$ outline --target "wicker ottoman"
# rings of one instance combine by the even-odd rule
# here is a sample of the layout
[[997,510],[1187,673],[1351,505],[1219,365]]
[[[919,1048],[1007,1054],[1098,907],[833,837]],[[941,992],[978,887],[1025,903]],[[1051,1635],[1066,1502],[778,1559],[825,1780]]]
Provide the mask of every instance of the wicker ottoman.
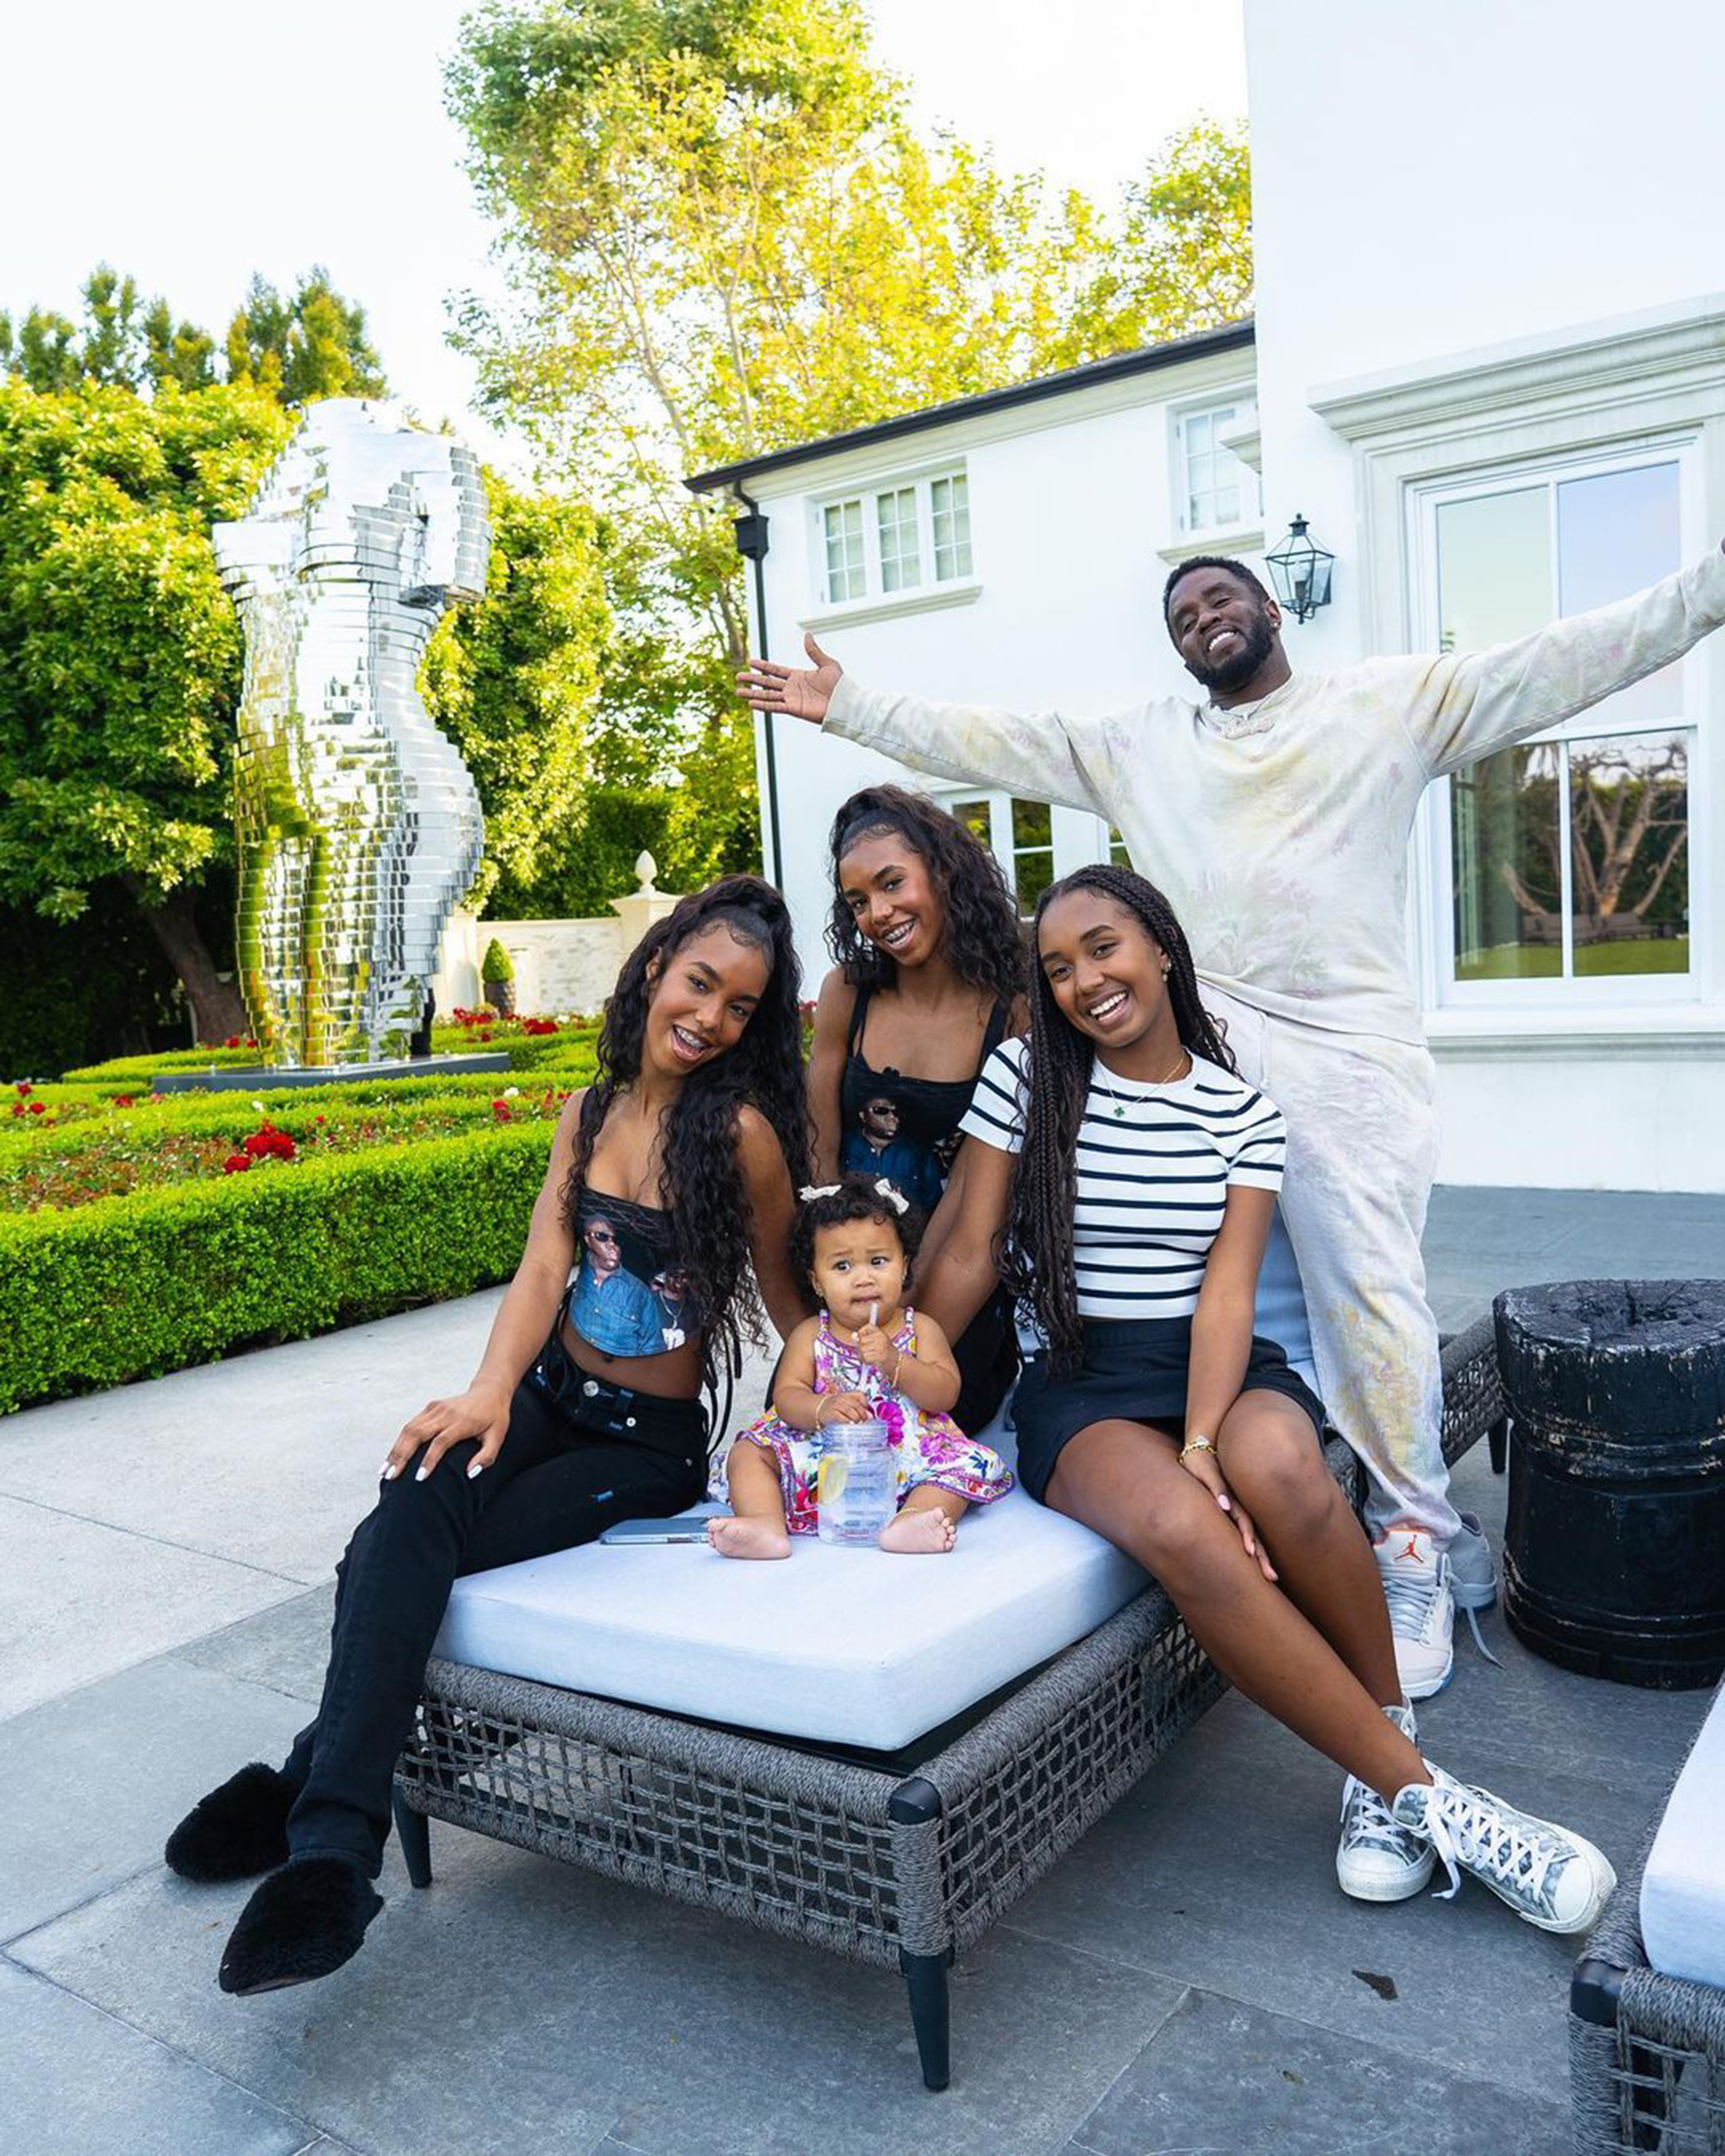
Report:
[[[940,2090],[950,2078],[947,1971],[955,1954],[982,1935],[1220,1695],[1224,1685],[1154,1583],[1102,1626],[1006,1690],[900,1755],[847,1755],[792,1739],[724,1727],[440,1660],[429,1664],[416,1736],[398,1763],[394,1814],[412,1883],[430,1883],[428,1820],[434,1817],[727,1914],[799,1940],[904,1973],[925,2084]],[[1445,1451],[1453,1460],[1500,1421],[1503,1410],[1489,1318],[1446,1347]],[[1358,1502],[1358,1465],[1339,1438],[1329,1446],[1333,1471]]]

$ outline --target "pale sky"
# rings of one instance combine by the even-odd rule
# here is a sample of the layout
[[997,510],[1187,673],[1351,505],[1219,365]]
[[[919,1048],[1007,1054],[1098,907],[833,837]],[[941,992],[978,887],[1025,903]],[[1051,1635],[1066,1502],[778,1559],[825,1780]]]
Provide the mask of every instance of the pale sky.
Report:
[[[17,314],[34,302],[77,313],[78,283],[104,258],[219,336],[254,268],[283,287],[315,262],[367,308],[373,340],[398,392],[431,422],[448,417],[485,454],[509,455],[470,413],[471,367],[445,343],[447,294],[491,282],[486,227],[461,169],[462,140],[442,110],[440,70],[466,9],[455,0],[298,0],[287,10],[248,0],[85,0],[12,12],[0,96],[0,197],[9,207],[0,264],[0,306]],[[1001,161],[1108,197],[1172,130],[1201,114],[1236,118],[1246,109],[1240,0],[871,0],[880,57],[913,83],[919,117],[993,143]]]

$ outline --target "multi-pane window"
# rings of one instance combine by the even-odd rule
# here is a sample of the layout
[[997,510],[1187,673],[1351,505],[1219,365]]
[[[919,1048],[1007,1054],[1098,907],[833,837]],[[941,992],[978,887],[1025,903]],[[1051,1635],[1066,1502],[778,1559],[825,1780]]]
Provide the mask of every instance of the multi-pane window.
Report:
[[[1690,971],[1689,783],[1695,728],[1685,722],[1684,669],[1675,663],[1634,684],[1549,735],[1486,757],[1451,780],[1448,801],[1453,980],[1458,984],[1683,975]],[[1537,477],[1436,502],[1433,530],[1440,640],[1445,650],[1466,651],[1526,634],[1549,620],[1624,597],[1667,575],[1681,563],[1678,464],[1665,460],[1611,470]]]
[[1126,843],[1118,827],[1110,825],[1108,829],[1108,860],[1113,864],[1129,870],[1132,867]]
[[862,505],[860,498],[827,505],[823,512],[827,598],[834,602],[862,598],[868,590],[863,538]]
[[1226,530],[1251,523],[1260,513],[1258,477],[1223,442],[1221,437],[1251,419],[1255,408],[1249,399],[1238,398],[1182,414],[1177,422],[1176,492],[1178,524],[1182,535]]
[[914,592],[969,580],[974,574],[966,476],[963,472],[950,473],[893,485],[822,505],[819,510],[824,598],[829,605]]
[[1047,804],[997,793],[945,799],[942,805],[995,854],[1006,874],[1021,918],[1030,919],[1043,893],[1055,879],[1052,813]]
[[929,484],[936,577],[940,581],[968,577],[972,573],[968,498],[968,479],[961,473],[935,479]]

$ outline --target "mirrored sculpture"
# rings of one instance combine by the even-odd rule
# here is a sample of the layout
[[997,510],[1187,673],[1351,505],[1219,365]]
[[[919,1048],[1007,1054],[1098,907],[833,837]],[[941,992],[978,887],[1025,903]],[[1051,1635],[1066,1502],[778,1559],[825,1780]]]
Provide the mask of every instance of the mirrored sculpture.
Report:
[[458,751],[434,724],[417,687],[417,672],[433,628],[450,605],[483,595],[491,536],[478,461],[453,439],[410,427],[388,403],[339,398],[314,403],[242,519],[213,529],[221,579],[239,610],[246,645],[235,776],[239,981],[265,1064],[309,1069],[404,1055],[424,1010],[442,931],[482,860],[483,823],[475,787]]

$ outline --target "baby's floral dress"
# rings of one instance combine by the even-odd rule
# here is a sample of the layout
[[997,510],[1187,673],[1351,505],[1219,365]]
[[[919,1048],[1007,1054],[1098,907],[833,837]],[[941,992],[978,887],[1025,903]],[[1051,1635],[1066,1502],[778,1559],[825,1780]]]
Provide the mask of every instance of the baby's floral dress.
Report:
[[[934,1484],[958,1494],[973,1504],[986,1504],[1005,1495],[1013,1487],[1013,1475],[995,1452],[966,1436],[945,1412],[926,1410],[888,1386],[882,1372],[864,1361],[855,1346],[833,1330],[828,1313],[822,1312],[814,1344],[814,1390],[819,1395],[856,1391],[866,1395],[886,1428],[895,1460],[899,1504],[919,1485]],[[817,1526],[816,1490],[819,1463],[827,1444],[827,1433],[796,1430],[769,1411],[737,1433],[734,1443],[756,1445],[773,1457],[779,1476],[787,1526],[793,1533],[813,1533]],[[915,1351],[914,1311],[907,1307],[891,1344],[907,1355]],[[725,1463],[722,1457],[712,1466],[709,1495],[728,1502]]]

